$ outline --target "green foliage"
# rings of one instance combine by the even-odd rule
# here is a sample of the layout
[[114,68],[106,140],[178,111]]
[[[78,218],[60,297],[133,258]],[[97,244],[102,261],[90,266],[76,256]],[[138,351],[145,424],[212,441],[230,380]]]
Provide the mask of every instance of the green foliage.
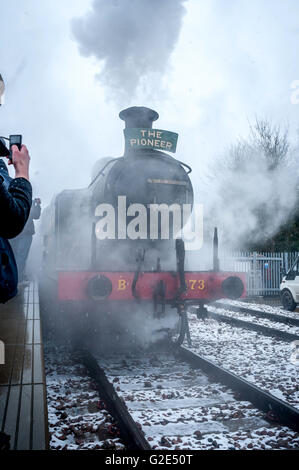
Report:
[[287,223],[283,225],[280,229],[273,237],[269,238],[263,242],[261,242],[244,246],[244,249],[259,251],[299,251],[299,210]]
[[224,244],[233,245],[241,249],[252,249],[264,251],[281,250],[299,250],[299,206],[295,212],[296,191],[297,177],[293,157],[298,158],[297,153],[290,149],[287,130],[273,125],[266,119],[256,119],[254,124],[250,126],[250,131],[247,139],[239,139],[237,143],[231,146],[211,167],[210,186],[215,185],[216,189],[214,197],[214,210],[209,212],[209,222],[218,225],[223,235]]

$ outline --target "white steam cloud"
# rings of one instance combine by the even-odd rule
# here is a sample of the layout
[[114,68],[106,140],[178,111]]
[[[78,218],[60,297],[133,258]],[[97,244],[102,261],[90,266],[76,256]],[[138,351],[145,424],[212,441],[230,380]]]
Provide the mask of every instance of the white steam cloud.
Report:
[[129,96],[136,93],[139,86],[147,87],[153,79],[156,83],[162,78],[169,64],[169,59],[178,39],[182,24],[182,19],[185,12],[184,4],[185,0],[93,0],[92,9],[85,17],[74,19],[72,23],[72,31],[79,44],[80,53],[84,56],[93,56],[101,62],[102,67],[97,77],[103,85],[108,87],[114,97]]
[[208,224],[210,233],[214,225],[218,225],[222,239],[222,243],[231,248],[245,248],[256,243],[260,244],[271,241],[271,237],[275,236],[283,224],[287,222],[294,214],[298,198],[298,159],[296,150],[290,147],[287,137],[287,132],[284,137],[278,128],[274,129],[267,121],[260,121],[267,131],[260,142],[241,141],[218,159],[213,167],[205,197],[206,205],[206,214],[209,218]]
[[[291,173],[295,174],[290,167],[276,169],[270,175],[263,162],[258,162],[258,159],[254,158],[248,162],[244,172],[237,175],[227,169],[222,173],[221,178],[226,177],[227,191],[228,198],[223,197],[223,185],[213,187],[214,195],[213,201],[214,211],[214,219],[223,231],[227,242],[231,246],[244,246],[249,243],[262,243],[277,233],[281,225],[286,222],[295,204],[297,195],[296,190],[297,178],[290,178]],[[230,199],[230,206],[225,206],[226,200]]]

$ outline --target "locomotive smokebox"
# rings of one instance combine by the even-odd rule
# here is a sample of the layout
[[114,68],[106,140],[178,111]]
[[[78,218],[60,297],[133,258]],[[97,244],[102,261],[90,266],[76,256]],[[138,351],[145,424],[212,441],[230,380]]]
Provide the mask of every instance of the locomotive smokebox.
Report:
[[127,128],[152,128],[153,122],[159,118],[159,114],[155,111],[149,108],[145,107],[131,107],[120,112],[119,116],[125,123]]

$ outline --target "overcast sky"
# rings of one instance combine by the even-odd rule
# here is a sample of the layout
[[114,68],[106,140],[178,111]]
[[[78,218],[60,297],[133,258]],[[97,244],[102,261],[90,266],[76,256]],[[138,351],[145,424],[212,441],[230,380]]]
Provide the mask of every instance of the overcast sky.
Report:
[[[6,103],[0,110],[0,134],[22,133],[31,153],[31,175],[35,194],[48,203],[53,194],[65,188],[85,187],[89,182],[92,165],[100,157],[121,155],[123,151],[123,122],[117,117],[120,110],[132,105],[144,105],[156,109],[161,116],[155,127],[180,133],[176,157],[194,166],[193,183],[199,184],[201,174],[207,163],[227,146],[248,133],[248,121],[254,120],[255,116],[266,117],[277,123],[288,124],[293,137],[299,125],[299,106],[291,103],[291,83],[299,78],[299,0],[158,0],[138,0],[146,7],[134,6],[134,0],[125,17],[123,5],[131,0],[98,0],[98,7],[88,0],[0,0],[1,29],[0,46],[0,72],[6,82]],[[122,73],[126,82],[122,90],[122,82],[117,75]],[[122,62],[124,54],[128,54],[129,65]],[[163,2],[169,6],[162,8]]]

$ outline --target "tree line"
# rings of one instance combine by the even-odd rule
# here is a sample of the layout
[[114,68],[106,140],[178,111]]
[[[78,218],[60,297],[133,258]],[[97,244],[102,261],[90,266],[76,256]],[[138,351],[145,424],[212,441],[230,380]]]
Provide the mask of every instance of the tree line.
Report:
[[[255,122],[249,125],[249,134],[246,139],[241,138],[227,149],[225,153],[215,160],[210,169],[208,180],[213,192],[210,198],[209,218],[217,225],[220,223],[224,243],[242,250],[271,251],[299,251],[299,196],[298,165],[299,145],[290,145],[288,129],[272,124],[269,120],[256,118]],[[208,221],[208,231],[211,229]]]

